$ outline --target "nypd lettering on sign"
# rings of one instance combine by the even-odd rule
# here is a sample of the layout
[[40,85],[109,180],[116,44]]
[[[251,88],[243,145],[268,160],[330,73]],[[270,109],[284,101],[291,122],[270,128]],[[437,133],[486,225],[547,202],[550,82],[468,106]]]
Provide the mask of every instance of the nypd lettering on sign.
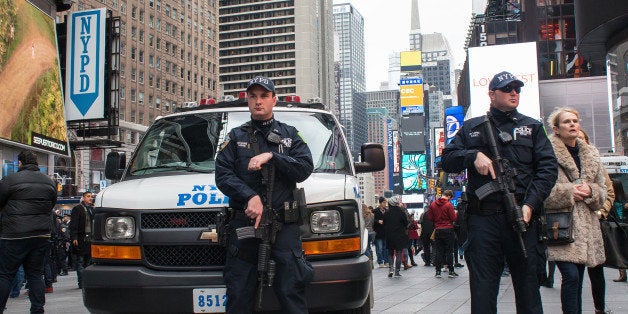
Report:
[[65,95],[66,101],[66,120],[71,121],[104,118],[104,90],[105,36],[106,8],[71,13],[68,22],[68,28],[66,70],[66,91]]

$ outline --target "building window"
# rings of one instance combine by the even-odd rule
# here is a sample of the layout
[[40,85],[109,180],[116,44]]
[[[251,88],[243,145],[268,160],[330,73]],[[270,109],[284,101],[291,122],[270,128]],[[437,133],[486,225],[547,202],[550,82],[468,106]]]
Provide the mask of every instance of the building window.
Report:
[[136,102],[136,91],[135,89],[131,89],[130,98],[131,102]]

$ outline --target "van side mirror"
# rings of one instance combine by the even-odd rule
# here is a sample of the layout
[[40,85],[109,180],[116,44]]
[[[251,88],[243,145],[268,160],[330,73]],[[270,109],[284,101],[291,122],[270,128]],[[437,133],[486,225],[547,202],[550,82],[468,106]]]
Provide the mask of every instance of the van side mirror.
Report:
[[361,146],[361,162],[355,162],[354,165],[356,173],[375,172],[383,170],[385,167],[385,157],[383,148],[382,144],[372,143],[366,143]]
[[126,158],[125,154],[117,152],[109,152],[106,157],[105,174],[105,178],[112,180],[120,180],[124,172],[125,167],[126,163]]

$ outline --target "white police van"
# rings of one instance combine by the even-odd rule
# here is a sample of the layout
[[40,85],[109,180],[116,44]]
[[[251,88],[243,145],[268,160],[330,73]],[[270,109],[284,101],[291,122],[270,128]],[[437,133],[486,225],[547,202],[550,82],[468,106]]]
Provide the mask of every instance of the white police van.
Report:
[[[148,130],[125,168],[123,158],[117,153],[110,153],[107,158],[106,176],[121,181],[103,189],[96,198],[92,246],[93,265],[83,271],[83,299],[88,311],[95,313],[207,313],[224,312],[226,297],[222,271],[225,260],[225,249],[217,243],[216,224],[217,214],[228,205],[228,199],[217,189],[214,176],[215,156],[228,131],[248,121],[250,116],[245,98],[191,109],[157,119]],[[303,248],[315,269],[315,278],[305,291],[310,312],[337,310],[344,313],[369,313],[373,303],[372,264],[364,254],[367,238],[360,210],[356,173],[382,170],[385,164],[382,145],[369,143],[362,145],[361,162],[353,162],[342,128],[335,117],[319,104],[305,104],[279,101],[274,110],[275,118],[298,129],[312,152],[315,168],[313,174],[299,186],[305,188],[308,206],[302,227]],[[265,288],[263,310],[281,310],[271,288]]]

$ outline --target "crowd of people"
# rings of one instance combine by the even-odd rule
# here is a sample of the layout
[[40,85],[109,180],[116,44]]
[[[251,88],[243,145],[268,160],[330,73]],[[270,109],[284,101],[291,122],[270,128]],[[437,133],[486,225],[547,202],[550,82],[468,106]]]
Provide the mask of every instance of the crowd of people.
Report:
[[[362,205],[362,212],[365,226],[369,233],[368,244],[365,254],[377,264],[379,268],[389,268],[388,277],[401,277],[400,269],[406,270],[418,265],[415,261],[415,256],[420,254],[425,266],[434,266],[436,270],[435,277],[441,278],[443,269],[447,271],[450,278],[459,277],[454,268],[465,266],[459,262],[458,257],[463,258],[460,245],[464,240],[461,219],[464,215],[457,214],[463,211],[464,202],[458,202],[459,206],[455,209],[450,201],[454,195],[453,190],[445,190],[442,197],[431,203],[424,212],[416,213],[414,209],[408,209],[401,199],[400,195],[393,196],[388,199],[380,197],[376,209],[365,204]],[[371,246],[375,247],[375,257]]]

